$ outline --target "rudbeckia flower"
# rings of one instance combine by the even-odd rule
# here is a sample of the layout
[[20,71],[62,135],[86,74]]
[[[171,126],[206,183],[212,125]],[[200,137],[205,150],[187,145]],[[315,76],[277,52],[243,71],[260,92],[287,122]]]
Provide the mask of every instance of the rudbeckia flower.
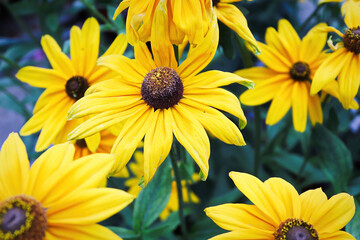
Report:
[[[128,192],[133,195],[138,195],[142,188],[138,185],[141,179],[144,175],[144,160],[143,153],[138,149],[134,154],[134,162],[129,163],[129,167],[134,176],[135,177],[128,178],[125,182],[125,186],[129,188]],[[168,203],[163,211],[160,215],[160,220],[165,220],[169,216],[171,212],[178,211],[179,206],[178,199],[178,194],[177,190],[176,181],[172,181],[172,186],[170,196]],[[182,187],[183,201],[186,203],[199,203],[199,198],[192,191],[188,190],[187,185],[191,185],[191,181],[181,180]],[[194,181],[199,181],[197,174],[193,176]]]
[[[337,81],[339,85],[340,97],[339,99],[345,109],[352,108],[352,104],[353,98],[357,95],[360,83],[360,72],[359,68],[360,64],[360,15],[357,13],[345,18],[345,22],[348,28],[344,34],[332,27],[327,27],[322,30],[330,32],[332,31],[338,34],[342,38],[342,42],[338,43],[334,46],[330,38],[328,43],[334,52],[321,64],[313,79],[313,84],[311,88],[311,94],[315,94],[321,90],[333,79],[337,77]],[[348,3],[355,8],[355,3],[350,2]]]
[[[272,100],[266,119],[266,124],[273,125],[282,119],[291,107],[294,127],[296,131],[302,132],[306,130],[307,115],[308,113],[313,126],[317,123],[322,123],[323,117],[320,99],[319,95],[310,96],[310,88],[313,83],[311,81],[318,70],[319,66],[325,59],[328,56],[322,51],[326,43],[327,33],[316,30],[327,25],[321,23],[315,27],[301,40],[296,32],[289,22],[285,19],[279,21],[278,32],[272,27],[268,28],[265,37],[266,45],[258,41],[258,43],[263,52],[257,56],[267,67],[254,67],[237,71],[236,73],[255,81],[255,88],[244,92],[240,97],[242,104],[253,106],[262,104]],[[338,86],[334,76],[324,88],[324,92],[328,93],[335,97],[339,97]],[[358,107],[355,101],[353,102],[354,108]]]
[[229,173],[237,188],[255,205],[243,204],[225,204],[205,209],[206,214],[218,225],[224,229],[231,231],[211,238],[211,240],[246,240],[250,239],[267,240],[293,240],[297,239],[316,240],[356,240],[351,234],[341,230],[351,219],[354,216],[355,210],[354,198],[346,193],[340,193],[328,199],[326,195],[320,188],[313,190],[309,190],[299,195],[295,188],[291,184],[280,178],[271,178],[264,182],[253,176],[245,173],[233,172]]
[[[41,40],[42,47],[53,69],[51,69],[29,66],[24,67],[17,73],[16,77],[22,81],[27,83],[35,87],[46,88],[38,100],[33,111],[33,116],[25,123],[20,132],[21,135],[29,135],[42,130],[36,144],[35,151],[41,151],[45,149],[51,144],[65,143],[67,134],[83,121],[82,119],[70,121],[66,121],[67,113],[73,103],[82,98],[88,87],[96,83],[114,76],[114,74],[106,68],[97,66],[96,63],[99,53],[100,28],[98,22],[93,18],[89,18],[84,24],[81,30],[77,25],[72,27],[70,33],[70,59],[62,52],[60,47],[52,37],[48,35],[43,36]],[[115,40],[103,56],[114,54],[121,54],[125,51],[127,44],[125,35],[121,34]],[[91,152],[95,152],[100,142],[100,137],[98,134],[86,139],[85,140]]]
[[256,41],[248,27],[246,19],[239,9],[233,5],[229,3],[242,1],[239,0],[157,0],[153,1],[143,0],[123,0],[119,5],[114,14],[114,20],[124,9],[129,8],[127,15],[126,26],[127,35],[129,43],[133,45],[138,41],[146,42],[150,41],[152,29],[158,23],[154,21],[154,13],[160,1],[163,2],[164,9],[168,11],[168,18],[169,34],[171,42],[175,44],[181,44],[188,41],[193,45],[200,44],[209,30],[211,25],[212,12],[215,10],[219,20],[225,24],[251,45],[256,52],[259,51]]
[[0,160],[0,239],[62,240],[67,239],[105,240],[122,239],[106,228],[96,223],[104,220],[116,213],[132,202],[134,196],[118,189],[98,188],[99,184],[107,175],[113,164],[114,158],[109,154],[96,154],[73,161],[74,149],[73,145],[69,143],[59,144],[49,149],[38,158],[30,168],[25,146],[18,135],[12,132],[1,148]]
[[111,151],[116,155],[116,162],[113,169],[114,173],[122,169],[130,159],[140,141],[144,138],[144,182],[148,183],[155,173],[158,167],[165,159],[169,153],[173,140],[173,134],[186,149],[199,166],[205,179],[208,175],[210,148],[209,140],[205,130],[226,143],[238,145],[244,145],[245,143],[241,133],[237,126],[223,115],[219,110],[228,112],[239,118],[241,127],[245,127],[246,119],[241,108],[239,100],[231,93],[218,87],[237,82],[252,88],[252,81],[240,77],[234,74],[217,71],[209,71],[198,74],[211,60],[216,52],[218,41],[218,28],[214,21],[211,29],[206,36],[204,42],[191,50],[186,59],[179,65],[175,58],[174,49],[169,39],[168,30],[168,17],[162,0],[154,13],[154,21],[158,23],[154,27],[151,41],[152,53],[148,50],[146,44],[139,42],[135,47],[135,59],[131,60],[121,55],[104,56],[98,61],[100,65],[108,67],[118,74],[122,78],[117,78],[97,84],[89,88],[86,96],[75,103],[69,111],[69,119],[78,118],[91,114],[95,115],[75,129],[69,134],[69,139],[84,138],[126,119],[125,123]]

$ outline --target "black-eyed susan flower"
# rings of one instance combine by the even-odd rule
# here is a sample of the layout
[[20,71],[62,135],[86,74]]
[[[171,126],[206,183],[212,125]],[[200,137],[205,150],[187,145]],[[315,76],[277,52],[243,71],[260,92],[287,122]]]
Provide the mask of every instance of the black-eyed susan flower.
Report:
[[59,144],[49,149],[38,158],[30,168],[25,147],[18,135],[13,132],[3,144],[0,155],[0,239],[13,240],[51,240],[75,239],[100,240],[120,239],[117,235],[97,223],[116,213],[132,202],[134,196],[120,190],[107,188],[98,188],[99,184],[107,175],[113,164],[114,158],[109,154],[96,154],[73,161],[74,149],[73,145],[69,143]]
[[151,35],[152,55],[144,43],[138,43],[135,47],[135,59],[132,60],[120,55],[107,56],[98,60],[99,64],[108,67],[122,77],[97,84],[89,88],[86,96],[75,103],[69,112],[69,119],[78,118],[91,114],[96,114],[69,134],[69,139],[82,138],[86,137],[126,119],[125,123],[112,150],[117,160],[113,170],[115,173],[123,168],[130,159],[140,141],[144,138],[144,179],[145,183],[149,182],[158,167],[165,159],[169,153],[173,140],[173,135],[183,145],[199,166],[206,180],[208,173],[208,161],[210,153],[210,145],[205,129],[224,142],[237,145],[244,145],[245,143],[241,133],[237,126],[223,115],[219,110],[229,112],[240,119],[241,127],[246,126],[246,120],[238,100],[233,94],[218,87],[236,82],[252,88],[252,81],[240,77],[234,74],[217,71],[209,71],[198,74],[211,60],[216,52],[218,41],[218,28],[214,21],[211,29],[206,36],[204,42],[191,50],[186,59],[179,66],[176,60],[173,47],[169,40],[168,29],[168,17],[162,0],[155,11],[154,20],[158,23],[152,30],[155,34]]
[[[56,144],[65,142],[67,134],[83,121],[82,119],[70,121],[66,121],[67,113],[72,104],[82,97],[89,86],[106,79],[113,77],[115,75],[106,68],[97,66],[96,63],[99,53],[100,30],[98,22],[93,18],[89,18],[84,24],[81,30],[77,25],[72,27],[70,33],[70,59],[62,52],[60,47],[52,37],[48,35],[43,36],[41,40],[41,44],[46,55],[53,69],[51,69],[29,66],[23,68],[17,73],[16,77],[32,86],[46,89],[39,98],[35,106],[32,117],[25,123],[20,132],[21,135],[28,135],[41,131],[35,150],[41,151],[47,148],[51,143]],[[103,56],[114,54],[121,54],[125,51],[127,44],[125,35],[121,34],[115,40]],[[101,137],[97,134],[86,139],[85,141],[92,152],[95,152]]]
[[[126,180],[124,185],[128,187],[128,192],[133,195],[138,195],[142,189],[139,185],[140,180],[144,175],[144,159],[142,151],[137,150],[134,154],[134,162],[129,163],[129,167],[134,176]],[[160,220],[164,220],[168,217],[171,212],[178,211],[179,205],[178,198],[178,194],[177,190],[176,181],[172,181],[172,186],[169,200],[164,210],[160,215]],[[182,187],[183,201],[186,203],[199,203],[199,198],[192,191],[188,190],[187,186],[191,185],[191,181],[181,180]],[[199,179],[197,174],[195,175],[193,177],[194,181],[198,181]]]
[[271,178],[264,182],[253,176],[245,173],[233,172],[229,173],[237,188],[255,205],[243,204],[227,204],[211,207],[205,209],[206,214],[218,225],[229,232],[211,238],[211,240],[243,240],[247,239],[272,240],[356,240],[351,234],[341,230],[351,219],[354,215],[355,211],[355,206],[353,197],[346,193],[340,193],[328,199],[326,195],[320,188],[313,190],[309,190],[299,195],[295,188],[291,184],[280,178]]
[[151,39],[152,28],[158,23],[154,21],[154,12],[160,1],[162,1],[161,5],[168,11],[168,20],[169,34],[171,42],[175,44],[181,44],[188,41],[194,45],[200,44],[209,30],[211,25],[212,12],[215,10],[217,18],[233,30],[253,47],[254,51],[259,52],[258,47],[254,38],[248,26],[246,18],[237,7],[229,3],[242,1],[240,0],[159,0],[154,1],[142,0],[123,0],[119,5],[114,15],[114,20],[124,9],[128,8],[126,25],[128,41],[133,45],[138,41],[146,42]]
[[[324,31],[335,32],[343,39],[334,46],[330,38],[329,41],[329,45],[333,51],[330,55],[319,67],[313,79],[313,83],[311,87],[311,94],[315,94],[321,90],[333,79],[337,77],[337,81],[339,86],[339,99],[345,109],[352,108],[352,102],[358,91],[360,83],[360,73],[359,69],[360,63],[360,15],[358,13],[352,14],[345,18],[345,22],[348,28],[344,34],[332,27],[323,28]],[[349,3],[354,8],[356,8],[356,3],[349,1]]]
[[[287,20],[280,20],[278,26],[278,31],[271,27],[267,29],[265,37],[266,45],[260,42],[258,44],[262,50],[261,54],[257,56],[267,67],[254,67],[237,71],[236,73],[255,81],[255,88],[244,92],[240,97],[242,104],[254,106],[272,101],[266,117],[266,124],[273,125],[282,119],[291,107],[294,127],[296,131],[302,132],[306,130],[307,115],[309,115],[312,124],[322,123],[323,119],[321,103],[318,95],[310,96],[310,89],[315,72],[318,70],[319,66],[325,59],[328,56],[322,51],[326,43],[326,33],[315,30],[326,25],[320,24],[314,28],[301,40],[295,30]],[[324,88],[325,92],[339,98],[337,83],[334,76]],[[356,101],[353,106],[357,107]]]

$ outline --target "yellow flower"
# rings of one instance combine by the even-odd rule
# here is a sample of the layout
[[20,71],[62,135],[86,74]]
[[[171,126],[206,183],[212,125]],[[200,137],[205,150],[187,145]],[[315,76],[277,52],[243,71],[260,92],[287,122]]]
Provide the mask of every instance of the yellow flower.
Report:
[[[350,15],[345,20],[348,30],[343,34],[335,28],[331,27],[324,28],[323,30],[330,32],[332,31],[336,33],[342,38],[342,42],[338,43],[334,46],[330,38],[329,41],[329,45],[334,52],[321,64],[313,79],[313,83],[311,89],[311,94],[315,94],[321,90],[333,79],[337,77],[337,81],[339,86],[340,100],[344,108],[347,109],[352,108],[352,102],[358,91],[360,83],[360,54],[360,15],[358,13]],[[349,4],[355,9],[356,7],[354,2],[350,1]]]
[[133,45],[138,41],[146,42],[151,40],[150,36],[155,24],[159,24],[154,21],[154,14],[155,10],[159,4],[164,6],[164,9],[168,11],[168,18],[169,34],[171,42],[175,44],[181,44],[188,41],[194,45],[200,44],[212,25],[211,20],[214,8],[219,20],[226,24],[230,28],[234,30],[239,36],[245,39],[257,52],[258,48],[256,41],[248,27],[246,19],[239,9],[233,5],[228,3],[242,1],[240,0],[156,0],[152,1],[146,0],[123,0],[119,5],[114,14],[114,20],[124,9],[129,8],[127,15],[126,26],[127,35],[129,43]]
[[[273,125],[282,119],[291,107],[292,111],[293,122],[295,130],[301,132],[305,131],[308,112],[312,124],[322,123],[323,117],[319,95],[310,96],[310,91],[311,81],[320,64],[325,60],[326,55],[322,50],[326,42],[326,33],[315,30],[320,27],[327,26],[324,24],[320,24],[314,28],[301,40],[295,30],[287,20],[279,20],[278,32],[272,27],[268,28],[265,37],[267,45],[257,42],[262,50],[261,54],[257,56],[267,67],[255,67],[237,71],[236,73],[255,81],[255,89],[245,91],[240,97],[241,103],[252,106],[262,104],[272,100],[266,119],[266,124]],[[337,82],[332,78],[325,87],[324,91],[336,97],[339,97]],[[352,103],[357,107],[356,101]]]
[[216,109],[228,112],[239,118],[242,127],[246,126],[246,120],[238,100],[232,93],[217,87],[236,82],[248,86],[252,86],[253,82],[233,74],[217,71],[209,71],[198,74],[211,60],[216,52],[218,41],[218,29],[213,20],[213,26],[206,36],[204,42],[191,50],[186,59],[179,66],[175,58],[174,50],[168,36],[168,17],[163,5],[160,4],[155,12],[154,21],[158,22],[152,30],[156,33],[151,35],[152,54],[145,44],[140,42],[135,47],[135,59],[131,60],[121,55],[106,56],[98,60],[99,64],[108,67],[118,74],[122,78],[117,78],[94,85],[87,91],[88,95],[74,104],[69,112],[69,119],[82,117],[91,114],[96,114],[69,134],[69,139],[84,138],[123,120],[127,119],[116,141],[112,150],[116,157],[116,162],[113,169],[114,173],[120,170],[127,164],[140,141],[144,138],[144,182],[148,183],[155,173],[158,167],[165,159],[169,153],[173,140],[173,133],[179,142],[183,145],[199,166],[206,180],[208,173],[208,161],[210,153],[210,145],[205,129],[221,140],[229,144],[244,145],[243,137],[237,126]]
[[49,149],[38,158],[30,167],[25,147],[18,135],[13,132],[3,144],[0,155],[0,239],[17,239],[50,240],[71,239],[104,240],[121,239],[105,227],[95,224],[116,213],[132,202],[134,196],[120,190],[107,188],[98,188],[99,183],[105,178],[112,166],[114,159],[110,154],[96,154],[73,161],[74,149],[73,145],[69,143],[59,144]]
[[[66,121],[67,113],[72,104],[83,96],[87,88],[97,82],[113,77],[115,75],[106,68],[97,66],[96,63],[98,57],[99,51],[100,30],[98,22],[93,18],[89,18],[84,24],[82,29],[76,26],[73,26],[70,33],[70,60],[61,50],[61,49],[54,39],[48,35],[43,36],[41,40],[41,44],[46,55],[53,69],[48,69],[29,66],[23,68],[17,73],[16,77],[22,81],[27,83],[35,87],[46,88],[36,103],[34,110],[34,114],[22,128],[20,132],[21,135],[29,135],[41,130],[39,138],[36,145],[36,151],[41,151],[47,148],[51,143],[55,144],[65,142],[67,134],[76,126],[83,122],[83,119],[70,121]],[[127,45],[125,35],[119,35],[103,56],[114,54],[122,54],[125,50]],[[95,135],[85,140],[92,152],[95,152],[99,144],[100,139],[99,135]]]
[[[130,170],[134,175],[134,177],[130,178],[125,181],[125,185],[129,188],[128,192],[133,195],[137,195],[141,192],[141,187],[139,186],[139,182],[142,176],[144,176],[144,159],[142,151],[136,151],[134,154],[135,162],[131,162],[129,165]],[[171,191],[170,198],[167,205],[163,211],[160,215],[160,220],[164,220],[168,217],[171,212],[178,211],[179,204],[178,201],[178,195],[176,183],[175,179],[172,183],[172,187]],[[183,199],[186,204],[190,202],[195,203],[199,203],[199,199],[192,191],[188,191],[185,180],[181,180],[182,186]],[[195,175],[193,180],[199,180]],[[192,181],[188,181],[188,185],[190,185]]]
[[241,204],[225,204],[213,207],[206,208],[205,212],[216,224],[230,232],[213,237],[211,240],[223,239],[230,240],[252,239],[271,240],[296,239],[319,240],[356,240],[351,234],[340,230],[349,222],[354,215],[355,211],[354,198],[346,193],[340,193],[328,199],[324,192],[320,188],[313,190],[309,190],[299,195],[295,188],[291,184],[280,178],[271,178],[264,182],[253,176],[245,173],[233,172],[229,173],[237,188],[255,205]]

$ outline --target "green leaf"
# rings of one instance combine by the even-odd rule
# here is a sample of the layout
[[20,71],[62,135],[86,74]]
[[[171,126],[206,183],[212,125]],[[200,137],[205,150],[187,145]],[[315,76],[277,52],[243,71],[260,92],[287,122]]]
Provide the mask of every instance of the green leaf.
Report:
[[163,210],[166,206],[170,197],[172,185],[171,169],[166,160],[164,162],[158,169],[156,174],[146,187],[142,189],[135,201],[134,212],[134,218],[133,227],[136,232],[144,232],[144,229],[148,228],[159,216]]
[[132,239],[136,239],[140,238],[140,234],[138,233],[136,233],[132,230],[124,228],[118,227],[108,227],[109,229],[119,236],[125,240],[127,239],[131,240]]
[[334,134],[322,125],[318,124],[313,130],[311,141],[319,156],[320,161],[319,163],[323,172],[329,179],[332,182],[335,192],[339,192],[346,191],[348,182],[352,172],[353,166],[350,152],[343,142]]
[[153,227],[147,230],[146,229],[145,235],[149,237],[157,239],[161,236],[163,236],[172,232],[180,223],[178,212],[173,212],[163,221],[161,223],[157,224]]
[[351,234],[352,234],[355,239],[360,239],[360,198],[358,197],[359,198],[355,198],[356,211],[354,216],[351,221],[347,224],[346,229],[347,232]]
[[55,13],[50,13],[52,14],[47,15],[45,19],[45,22],[48,29],[53,33],[55,33],[57,29],[59,26],[59,19],[60,19],[59,15]]

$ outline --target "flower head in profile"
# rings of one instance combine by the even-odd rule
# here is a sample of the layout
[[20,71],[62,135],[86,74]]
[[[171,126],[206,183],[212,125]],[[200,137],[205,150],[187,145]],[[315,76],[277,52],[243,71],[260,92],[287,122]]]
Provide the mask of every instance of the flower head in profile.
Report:
[[168,32],[172,43],[179,44],[189,41],[193,45],[200,44],[209,30],[211,25],[213,11],[216,11],[217,18],[233,30],[253,47],[255,51],[259,50],[256,41],[249,28],[246,19],[239,9],[230,3],[242,1],[240,0],[158,0],[154,1],[142,0],[123,0],[119,5],[114,15],[114,20],[124,9],[128,8],[126,27],[127,35],[129,43],[133,45],[138,41],[146,42],[151,39],[152,28],[157,27],[158,22],[154,21],[154,14],[155,10],[160,3],[168,13]]
[[[310,89],[314,75],[318,70],[320,64],[325,60],[327,56],[323,50],[326,43],[327,33],[316,30],[327,25],[321,24],[316,26],[301,40],[295,30],[287,20],[280,20],[278,25],[278,31],[271,27],[267,29],[265,37],[266,45],[260,42],[258,43],[263,52],[257,56],[267,67],[254,67],[237,71],[236,73],[255,81],[255,88],[244,92],[240,97],[242,104],[254,106],[272,101],[266,117],[266,124],[273,125],[282,119],[291,107],[294,127],[296,131],[302,132],[306,130],[307,117],[308,113],[313,126],[317,123],[322,123],[323,119],[322,109],[319,95],[310,96]],[[335,97],[339,98],[339,89],[334,76],[324,87],[323,91]],[[352,102],[354,108],[358,107],[356,101]]]
[[295,188],[291,184],[280,178],[271,178],[264,182],[253,176],[245,173],[233,172],[229,173],[237,188],[255,205],[243,204],[227,204],[211,207],[205,209],[206,214],[218,225],[229,232],[211,238],[211,240],[225,239],[230,240],[254,239],[269,240],[297,240],[301,239],[312,240],[328,240],[332,239],[341,240],[356,240],[351,234],[340,230],[351,220],[355,213],[355,206],[353,197],[346,193],[340,193],[328,199],[326,195],[320,188],[313,190],[309,190],[299,195]]
[[65,239],[110,240],[120,238],[108,229],[96,223],[106,219],[119,211],[132,202],[134,196],[118,189],[98,188],[99,185],[107,175],[113,164],[114,158],[109,154],[96,154],[73,161],[74,149],[73,145],[69,143],[59,144],[47,150],[30,167],[25,147],[18,135],[13,132],[3,144],[0,155],[0,239],[26,239],[39,240],[52,239],[56,240]]
[[[51,143],[55,144],[62,143],[66,141],[67,134],[83,121],[82,119],[67,121],[67,113],[72,104],[84,96],[84,94],[88,87],[96,83],[114,76],[113,73],[106,68],[97,66],[96,63],[99,53],[100,30],[98,22],[93,18],[89,18],[84,24],[81,30],[77,25],[72,27],[70,33],[70,59],[62,52],[60,47],[52,37],[48,35],[43,36],[41,40],[41,44],[46,55],[53,69],[51,69],[29,66],[23,68],[17,73],[16,77],[22,81],[27,83],[35,87],[46,88],[38,100],[33,111],[33,116],[25,123],[20,132],[21,135],[28,135],[41,131],[35,150],[41,151],[47,148]],[[103,56],[114,54],[122,54],[125,50],[127,45],[125,35],[119,35]],[[92,152],[95,152],[99,144],[100,138],[98,134],[85,139],[85,141]]]
[[[140,150],[136,150],[134,154],[134,162],[129,163],[129,167],[131,171],[134,176],[130,178],[125,181],[125,185],[129,188],[128,192],[133,195],[138,195],[142,188],[138,185],[144,175],[144,159],[143,154]],[[178,211],[179,206],[178,199],[178,194],[175,180],[172,181],[172,186],[169,200],[164,210],[160,215],[160,220],[164,220],[168,217],[171,212]],[[183,201],[186,203],[199,203],[199,198],[192,191],[188,191],[187,185],[189,186],[191,183],[191,181],[181,180],[182,187]],[[198,181],[200,179],[194,175],[193,179]]]
[[[334,45],[331,39],[329,39],[329,45],[333,51],[330,55],[320,66],[313,79],[313,84],[311,88],[311,94],[315,94],[325,87],[330,82],[337,77],[337,81],[339,86],[339,99],[346,110],[353,107],[353,98],[357,95],[360,84],[360,32],[360,16],[358,10],[356,14],[352,14],[345,18],[345,22],[348,28],[344,34],[332,27],[328,27],[323,29],[325,31],[337,33],[343,40]],[[356,3],[350,0],[348,3],[350,7],[356,9]]]
[[84,138],[126,119],[125,123],[112,150],[116,157],[116,163],[113,168],[114,173],[121,170],[130,159],[140,141],[144,138],[144,180],[146,184],[154,175],[157,169],[167,156],[171,148],[174,136],[186,149],[198,165],[206,179],[209,167],[210,144],[205,129],[213,135],[226,143],[238,145],[244,145],[245,143],[241,133],[237,126],[227,118],[219,110],[225,111],[239,118],[241,128],[247,124],[238,99],[235,95],[218,87],[237,82],[252,88],[252,81],[240,77],[234,74],[217,71],[209,71],[198,74],[211,60],[216,52],[218,41],[218,28],[214,21],[211,29],[206,36],[204,42],[191,50],[186,59],[179,66],[176,60],[173,47],[168,36],[168,18],[164,6],[159,4],[154,14],[154,21],[159,23],[154,27],[151,42],[152,54],[145,44],[140,42],[135,47],[135,59],[132,60],[120,55],[111,55],[99,59],[99,64],[108,67],[118,74],[122,78],[117,78],[97,84],[89,88],[86,96],[75,103],[68,113],[71,119],[94,114],[90,119],[72,131],[69,135],[69,139]]

